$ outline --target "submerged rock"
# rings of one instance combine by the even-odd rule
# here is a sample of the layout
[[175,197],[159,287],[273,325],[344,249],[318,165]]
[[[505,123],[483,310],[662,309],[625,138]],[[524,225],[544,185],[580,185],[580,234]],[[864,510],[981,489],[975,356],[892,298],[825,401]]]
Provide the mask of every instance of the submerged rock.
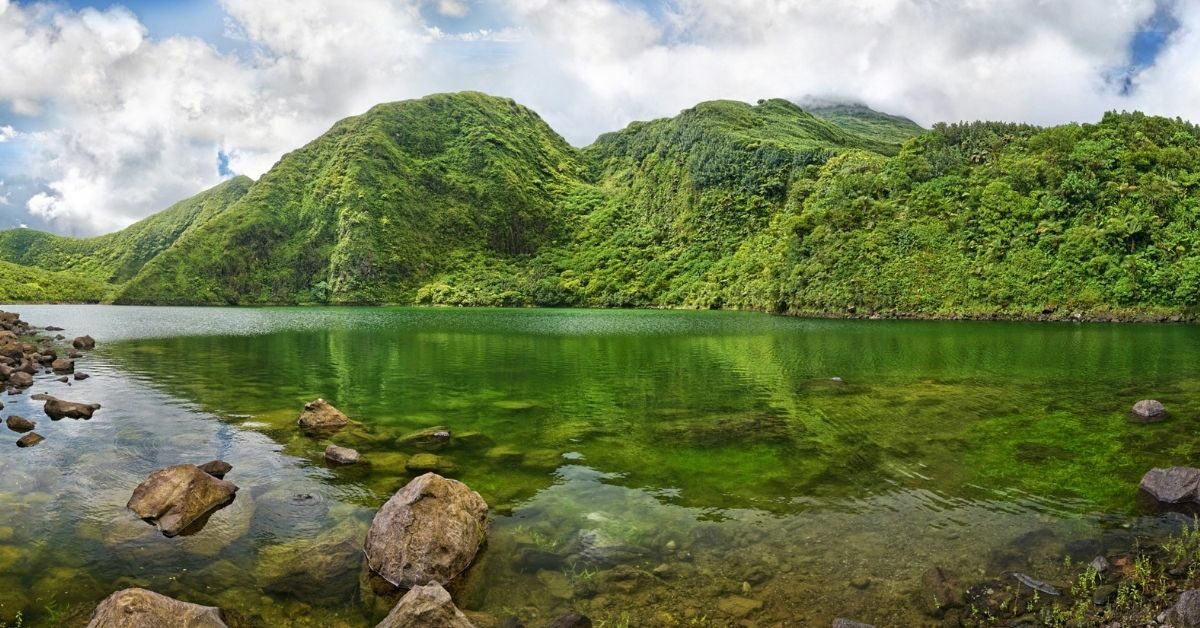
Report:
[[362,561],[361,539],[366,525],[354,519],[347,519],[314,539],[303,539],[265,547],[259,552],[260,560],[257,576],[261,586],[269,592],[291,595],[308,602],[339,602],[350,598],[357,586],[357,577]]
[[30,432],[19,439],[16,444],[21,448],[25,448],[34,446],[45,440],[45,438],[35,432]]
[[922,574],[919,602],[923,610],[929,615],[936,617],[942,616],[947,609],[959,607],[963,602],[963,589],[957,579],[951,573],[936,565]]
[[762,601],[735,595],[725,597],[718,600],[717,606],[720,611],[734,618],[743,618],[761,609],[763,605]]
[[221,479],[232,470],[232,465],[222,460],[214,460],[197,466],[200,470],[216,478]]
[[450,442],[452,436],[450,431],[447,427],[441,426],[436,426],[410,433],[400,437],[396,441],[396,446],[402,448],[411,448],[413,447],[433,450],[441,448]]
[[349,418],[335,407],[323,399],[319,398],[306,404],[298,419],[298,424],[304,431],[317,431],[336,430],[350,423]]
[[324,454],[326,460],[335,464],[350,465],[358,463],[361,458],[360,453],[353,449],[330,444],[327,447]]
[[872,625],[843,618],[835,618],[832,623],[832,628],[876,628]]
[[488,507],[482,497],[462,483],[430,473],[416,478],[390,498],[376,514],[367,535],[365,550],[370,569],[394,586],[405,588],[434,582],[445,585],[470,565],[484,540]]
[[19,433],[28,432],[36,428],[36,423],[23,417],[16,415],[10,415],[6,420],[7,427],[11,430]]
[[593,624],[592,620],[586,616],[574,611],[573,611],[557,618],[549,624],[548,628],[592,628]]
[[233,483],[213,477],[193,464],[183,464],[164,468],[154,472],[134,490],[127,506],[141,518],[157,526],[164,535],[170,537],[176,536],[193,523],[215,510],[228,504],[233,500],[238,489]]
[[189,628],[227,628],[221,609],[188,603],[140,588],[131,588],[115,592],[101,602],[93,612],[87,628],[158,628],[164,626],[185,626]]
[[1142,492],[1162,504],[1179,504],[1196,502],[1200,485],[1200,469],[1189,467],[1173,467],[1169,468],[1153,468],[1144,475],[1140,482],[1139,487]]
[[412,456],[406,461],[405,466],[407,471],[415,473],[438,472],[448,473],[454,470],[454,465],[449,461],[441,457],[431,453],[419,453]]
[[454,605],[448,592],[438,583],[434,582],[427,585],[414,587],[405,594],[387,616],[376,628],[475,628],[474,624]]
[[78,350],[90,350],[95,348],[95,341],[89,334],[84,336],[76,337],[72,342],[73,347]]
[[48,396],[43,396],[46,402],[44,406],[44,411],[51,419],[58,420],[63,418],[84,419],[90,419],[96,410],[100,409],[102,405],[95,403],[80,403],[67,401]]

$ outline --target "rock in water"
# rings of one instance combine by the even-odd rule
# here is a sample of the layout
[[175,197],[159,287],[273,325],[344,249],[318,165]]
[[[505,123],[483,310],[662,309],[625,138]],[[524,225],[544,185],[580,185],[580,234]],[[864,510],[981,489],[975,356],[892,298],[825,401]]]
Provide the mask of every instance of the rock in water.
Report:
[[326,449],[324,455],[327,461],[337,464],[350,465],[355,464],[360,461],[360,456],[359,452],[353,449],[330,444]]
[[404,595],[383,621],[378,624],[375,628],[476,628],[469,620],[453,603],[450,596],[443,587],[435,582],[424,586],[415,586]]
[[90,350],[95,348],[95,340],[89,335],[84,335],[86,336],[76,337],[72,342],[72,346],[78,350]]
[[197,466],[200,470],[216,478],[221,479],[232,470],[232,465],[222,460],[214,460]]
[[407,448],[414,447],[426,449],[438,449],[450,442],[451,438],[451,433],[449,429],[443,426],[436,426],[413,432],[408,434],[397,439],[396,445],[401,448]]
[[115,592],[101,602],[94,611],[86,628],[157,628],[165,626],[185,626],[189,628],[227,628],[221,609],[184,602],[140,588],[131,588]]
[[323,399],[319,399],[306,404],[298,419],[299,426],[306,431],[336,430],[346,425],[350,422],[347,416]]
[[74,380],[80,381],[88,379],[90,375],[84,372],[80,371],[74,371]]
[[102,405],[93,403],[92,404],[72,402],[58,399],[53,397],[45,396],[44,412],[55,421],[63,418],[84,419],[90,419],[96,410],[100,409]]
[[936,566],[926,571],[922,576],[921,583],[920,603],[924,611],[929,615],[935,617],[941,617],[947,609],[958,607],[962,605],[963,597],[963,589],[953,575],[940,567]]
[[1011,572],[1011,576],[1023,585],[1045,594],[1053,596],[1059,596],[1060,592],[1057,588],[1045,582],[1036,579],[1023,573],[1017,572]]
[[74,370],[74,361],[70,359],[62,358],[52,360],[51,367],[56,373],[72,373]]
[[307,603],[336,604],[352,598],[357,585],[363,557],[362,542],[365,523],[354,519],[347,519],[314,539],[305,538],[264,547],[260,550],[257,577],[258,584],[269,592],[290,595]]
[[1141,400],[1134,404],[1131,410],[1131,414],[1136,420],[1143,421],[1148,421],[1161,420],[1166,418],[1166,411],[1164,405],[1156,400]]
[[550,623],[548,628],[592,628],[593,622],[587,617],[577,612],[573,611],[559,617]]
[[19,433],[28,432],[32,430],[36,427],[36,423],[18,415],[11,415],[6,420],[7,427],[11,430]]
[[14,371],[9,376],[8,380],[11,385],[18,388],[27,388],[33,385],[33,379],[31,374],[23,371]]
[[390,498],[376,514],[367,535],[365,551],[370,569],[395,587],[408,588],[433,582],[444,585],[452,580],[470,565],[484,540],[488,506],[481,496],[460,482],[430,472],[416,478]]
[[25,448],[34,446],[45,440],[45,438],[35,432],[30,432],[18,440],[16,444],[21,448]]
[[238,489],[230,482],[216,478],[192,464],[183,464],[164,468],[154,472],[136,488],[127,506],[141,518],[156,525],[168,537],[176,536],[191,524],[211,512],[230,503]]
[[1139,485],[1141,490],[1161,503],[1174,504],[1193,502],[1197,500],[1197,492],[1200,487],[1200,469],[1189,467],[1172,467],[1170,468],[1153,468],[1144,475]]
[[1176,628],[1195,628],[1200,627],[1200,589],[1192,589],[1182,593],[1175,605],[1165,612],[1165,623]]

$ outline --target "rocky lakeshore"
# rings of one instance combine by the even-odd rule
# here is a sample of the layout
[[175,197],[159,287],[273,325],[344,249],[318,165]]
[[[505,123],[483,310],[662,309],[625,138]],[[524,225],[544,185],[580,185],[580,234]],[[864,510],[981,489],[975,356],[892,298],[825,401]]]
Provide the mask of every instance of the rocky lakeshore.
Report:
[[[195,625],[422,626],[689,626],[1098,625],[1188,625],[1181,614],[1197,583],[1189,566],[1197,551],[1189,510],[1195,502],[1195,470],[1165,468],[1148,473],[1146,510],[1182,510],[1111,523],[1090,540],[1057,526],[1018,535],[1006,550],[980,550],[983,568],[924,561],[895,528],[862,529],[860,533],[895,537],[895,561],[864,565],[846,561],[857,541],[854,519],[783,517],[729,511],[708,513],[672,505],[673,496],[623,489],[620,475],[602,473],[571,447],[516,446],[494,431],[463,429],[453,420],[423,419],[424,429],[381,427],[375,416],[341,404],[342,390],[314,389],[306,405],[294,399],[278,429],[258,426],[310,473],[335,490],[360,496],[341,504],[303,484],[263,484],[263,462],[235,453],[228,457],[182,427],[159,456],[158,442],[128,429],[115,437],[146,465],[118,476],[115,462],[98,460],[99,481],[76,477],[95,499],[80,506],[120,510],[120,517],[79,524],[77,533],[126,562],[121,570],[89,573],[54,566],[27,580],[0,574],[0,611],[25,594],[25,608],[46,609],[25,625],[120,625],[114,617],[160,623],[164,615],[194,618]],[[64,427],[75,435],[128,421],[137,410],[64,381],[52,363],[35,374],[35,387],[14,389],[12,398],[38,404],[9,411],[6,423],[14,438],[39,430],[48,440],[8,455],[36,454],[66,445]],[[691,418],[665,413],[661,426],[674,442],[758,444],[787,438],[784,425],[766,413],[731,413]],[[1154,430],[1192,416],[1166,397],[1167,405],[1148,400],[1120,409],[1131,430]],[[486,401],[486,412],[533,421],[547,410],[536,401],[508,397]],[[46,596],[51,580],[86,583],[95,594],[63,612]],[[507,489],[475,471],[501,468],[541,478],[535,491]],[[863,385],[852,378],[832,377],[809,386],[849,400]],[[14,564],[4,552],[22,543],[37,548],[25,531],[0,532],[0,567]],[[294,517],[292,534],[252,546],[284,512]],[[153,561],[178,566],[170,578],[138,576],[139,568]],[[839,561],[814,550],[840,544],[846,547]],[[901,600],[902,610],[872,607],[871,600]],[[87,349],[79,349],[72,366],[88,367]],[[948,538],[969,553],[972,540]],[[54,491],[23,503],[60,498]],[[55,346],[64,357],[74,346]]]

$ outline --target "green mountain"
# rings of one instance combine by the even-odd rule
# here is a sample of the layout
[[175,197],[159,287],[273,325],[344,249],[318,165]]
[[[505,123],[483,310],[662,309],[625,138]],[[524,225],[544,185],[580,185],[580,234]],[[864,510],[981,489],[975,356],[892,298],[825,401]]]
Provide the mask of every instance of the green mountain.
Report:
[[1200,131],[1189,123],[1135,113],[1106,115],[1099,123],[1046,128],[994,123],[939,125],[926,132],[910,121],[854,105],[797,106],[784,100],[703,103],[672,118],[635,123],[582,149],[572,148],[533,112],[507,99],[463,92],[383,105],[339,123],[317,140],[285,157],[257,182],[238,178],[116,234],[81,241],[23,230],[0,233],[0,260],[68,273],[111,290],[105,298],[125,303],[392,303],[746,308],[781,312],[999,316],[1190,313],[1200,298]]
[[105,283],[120,283],[133,278],[147,262],[168,248],[186,232],[216,217],[247,192],[253,182],[248,177],[236,177],[134,224],[121,231],[89,239],[75,239],[29,229],[0,230],[0,261],[54,271],[70,271]]

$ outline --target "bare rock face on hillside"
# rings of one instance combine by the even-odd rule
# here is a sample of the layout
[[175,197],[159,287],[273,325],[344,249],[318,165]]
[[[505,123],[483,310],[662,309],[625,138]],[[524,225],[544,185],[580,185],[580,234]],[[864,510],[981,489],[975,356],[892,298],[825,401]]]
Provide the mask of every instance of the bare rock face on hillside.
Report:
[[448,592],[436,582],[428,585],[414,587],[405,594],[387,616],[376,628],[475,628],[473,623],[454,605]]
[[191,464],[182,464],[164,468],[154,472],[136,488],[127,506],[141,518],[156,525],[165,536],[172,537],[177,535],[190,525],[213,511],[230,503],[234,498],[237,488],[233,483],[215,477]]
[[446,585],[469,566],[485,539],[488,506],[481,496],[462,483],[430,472],[416,478],[390,498],[376,514],[367,535],[365,550],[370,569],[395,587],[410,588],[431,583]]
[[310,432],[334,431],[350,423],[349,418],[335,407],[323,399],[318,399],[306,404],[297,421],[302,430]]
[[131,588],[115,592],[101,602],[93,612],[88,628],[158,628],[164,626],[186,626],[190,628],[227,628],[221,609],[183,602],[145,589]]

